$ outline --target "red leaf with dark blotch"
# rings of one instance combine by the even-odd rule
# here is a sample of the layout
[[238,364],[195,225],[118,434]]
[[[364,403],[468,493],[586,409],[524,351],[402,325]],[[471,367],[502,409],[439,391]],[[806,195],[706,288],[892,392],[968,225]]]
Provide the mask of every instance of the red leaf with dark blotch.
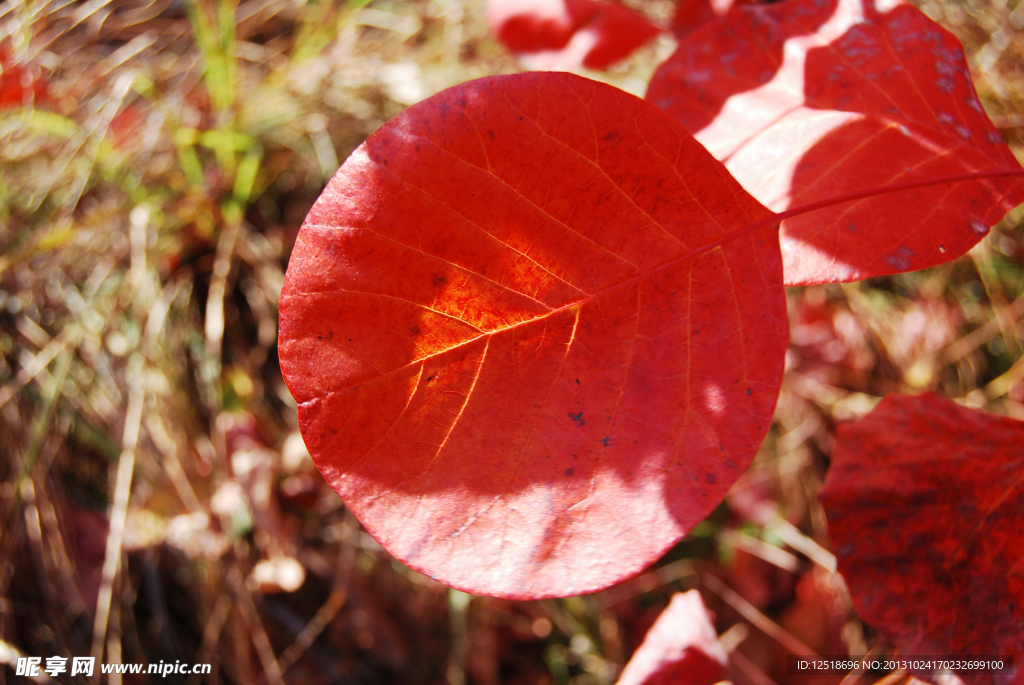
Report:
[[594,0],[488,0],[488,17],[492,33],[529,68],[543,70],[570,70],[583,66],[593,69],[603,69],[615,62],[625,58],[660,32],[659,28],[630,9],[616,2],[598,2]]
[[470,592],[523,598],[592,592],[641,571],[712,510],[752,458],[769,425],[781,380],[787,325],[778,244],[770,213],[745,193],[704,149],[658,108],[612,87],[563,73],[526,73],[470,81],[416,105],[380,129],[348,159],[309,213],[294,247],[281,299],[280,358],[285,379],[297,400],[302,434],[321,471],[369,530],[393,555],[434,578]]
[[676,685],[683,682],[689,685],[712,685],[725,679],[728,669],[728,661],[699,592],[693,590],[673,595],[671,602],[648,632],[643,641],[623,670],[617,685]]
[[831,540],[859,615],[879,630],[905,654],[1013,655],[1019,660],[1024,652],[1024,474],[1024,423],[962,407],[935,394],[887,397],[864,419],[841,427],[826,483],[819,496],[827,515]]
[[[881,186],[992,169],[1020,167],[980,106],[957,39],[909,5],[888,0],[888,12],[878,12],[874,2],[793,0],[780,5],[738,8],[692,35],[653,77],[647,98],[670,113],[726,164],[743,186],[767,206],[778,211]],[[1017,178],[949,183],[859,200],[787,219],[782,225],[781,238],[787,285],[854,280],[924,268],[956,258],[980,240],[994,223],[1024,199],[1024,185]]]

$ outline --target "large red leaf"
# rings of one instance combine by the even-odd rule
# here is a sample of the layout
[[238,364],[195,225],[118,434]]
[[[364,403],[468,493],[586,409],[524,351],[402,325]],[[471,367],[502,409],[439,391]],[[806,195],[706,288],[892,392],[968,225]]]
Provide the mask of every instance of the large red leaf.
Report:
[[674,595],[669,605],[659,616],[622,672],[617,685],[711,685],[725,680],[728,672],[728,661],[699,592],[692,590]]
[[599,2],[595,0],[488,0],[488,18],[492,33],[530,68],[541,70],[571,70],[583,66],[593,69],[604,69],[613,63],[625,58],[660,32],[659,28],[630,9],[616,2]]
[[298,403],[302,434],[321,471],[373,535],[395,556],[422,572],[467,591],[520,598],[565,595],[595,591],[642,570],[712,510],[752,458],[769,424],[781,379],[787,329],[778,244],[770,213],[742,190],[721,165],[662,111],[620,90],[568,74],[530,73],[471,81],[424,100],[381,128],[350,157],[312,208],[294,247],[281,300],[280,354],[283,374]]
[[[914,8],[897,0],[881,3],[857,0],[791,0],[776,5],[737,8],[691,35],[653,77],[647,97],[692,131],[754,196],[776,212],[881,186],[1019,165],[982,110],[975,94],[958,40]],[[861,200],[785,220],[780,232],[787,285],[853,280],[919,269],[950,260],[973,246],[1006,212],[1024,200],[1024,185],[1017,178],[940,184]]]
[[1024,423],[961,407],[933,393],[920,396],[889,396],[861,421],[841,427],[821,500],[825,508],[834,550],[860,616],[888,637],[905,655],[1015,655],[1018,669],[1024,650],[1024,463]]

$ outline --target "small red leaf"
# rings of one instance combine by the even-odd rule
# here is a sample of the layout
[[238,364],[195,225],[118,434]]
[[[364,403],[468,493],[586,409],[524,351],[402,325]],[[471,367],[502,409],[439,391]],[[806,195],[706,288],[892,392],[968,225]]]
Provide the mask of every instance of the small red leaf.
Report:
[[697,28],[723,14],[729,9],[725,6],[724,11],[717,11],[718,7],[713,7],[710,0],[678,0],[671,24],[671,29],[676,36],[681,38],[687,35]]
[[10,54],[4,47],[0,45],[0,110],[25,106],[33,106],[44,102],[49,99],[47,86],[45,82],[38,74],[38,68],[31,65],[26,66],[13,61]]
[[[791,0],[776,5],[738,8],[689,37],[653,77],[647,97],[691,131],[755,197],[777,212],[881,186],[992,169],[1021,168],[979,105],[958,40],[914,8],[897,0],[885,2],[887,12],[876,11],[877,2]],[[1024,200],[1024,184],[1013,178],[940,184],[892,195],[876,196],[790,218],[782,224],[781,239],[787,285],[854,280],[924,268],[950,260],[976,244],[1005,213]]]
[[482,79],[454,87],[407,110],[368,139],[344,164],[312,209],[297,239],[281,297],[281,370],[299,405],[300,430],[320,470],[373,535],[395,556],[432,577],[471,592],[521,598],[589,593],[630,576],[648,565],[713,509],[752,458],[768,427],[780,384],[787,329],[778,244],[770,213],[742,190],[704,149],[660,110],[615,88],[567,74],[528,73]]
[[136,103],[130,103],[110,120],[109,132],[115,147],[119,150],[126,152],[130,151],[138,145],[141,140],[146,119],[143,109]]
[[672,32],[681,39],[704,24],[727,13],[733,6],[763,4],[757,0],[705,0],[679,0],[676,6],[671,25]]
[[961,407],[933,393],[920,396],[889,396],[862,420],[841,427],[825,485],[820,494],[840,568],[861,618],[879,630],[905,654],[1013,655],[1019,661],[1024,652],[1024,549],[1024,423]]
[[712,685],[725,679],[728,669],[728,661],[699,592],[692,590],[685,593],[677,593],[653,625],[623,671],[617,685],[674,685],[680,683],[691,685]]
[[570,70],[583,66],[593,69],[602,69],[626,57],[661,31],[658,27],[628,8],[616,2],[598,2],[594,0],[488,0],[488,17],[492,33],[533,70]]

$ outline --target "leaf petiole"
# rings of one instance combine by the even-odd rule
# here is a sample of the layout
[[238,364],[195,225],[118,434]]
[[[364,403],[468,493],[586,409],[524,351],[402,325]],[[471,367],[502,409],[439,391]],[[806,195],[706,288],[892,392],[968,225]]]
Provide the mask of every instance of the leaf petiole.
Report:
[[[791,217],[844,203],[886,194],[956,182],[1018,176],[1024,176],[1024,167],[1015,169],[1001,169],[983,170],[962,174],[958,174],[896,184],[890,184],[863,191],[845,194],[837,197],[804,205],[776,214],[770,221],[781,221]],[[763,225],[771,222],[766,220],[758,224]]]

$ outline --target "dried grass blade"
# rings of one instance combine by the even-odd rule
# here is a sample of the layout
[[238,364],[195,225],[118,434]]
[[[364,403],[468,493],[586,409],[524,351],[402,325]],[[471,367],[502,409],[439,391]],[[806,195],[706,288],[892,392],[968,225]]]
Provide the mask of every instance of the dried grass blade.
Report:
[[805,644],[782,627],[773,621],[719,579],[711,574],[704,573],[699,576],[704,585],[736,610],[755,626],[774,639],[793,654],[803,656],[816,656],[817,652]]
[[[100,586],[97,598],[91,654],[98,661],[102,661],[104,640],[107,630],[114,582],[121,557],[123,538],[135,461],[135,453],[141,426],[144,392],[140,369],[136,368],[128,374],[130,389],[122,445],[123,450],[119,459],[114,496]],[[92,682],[99,683],[99,673],[97,669]],[[142,362],[141,358],[135,358],[139,367]]]

